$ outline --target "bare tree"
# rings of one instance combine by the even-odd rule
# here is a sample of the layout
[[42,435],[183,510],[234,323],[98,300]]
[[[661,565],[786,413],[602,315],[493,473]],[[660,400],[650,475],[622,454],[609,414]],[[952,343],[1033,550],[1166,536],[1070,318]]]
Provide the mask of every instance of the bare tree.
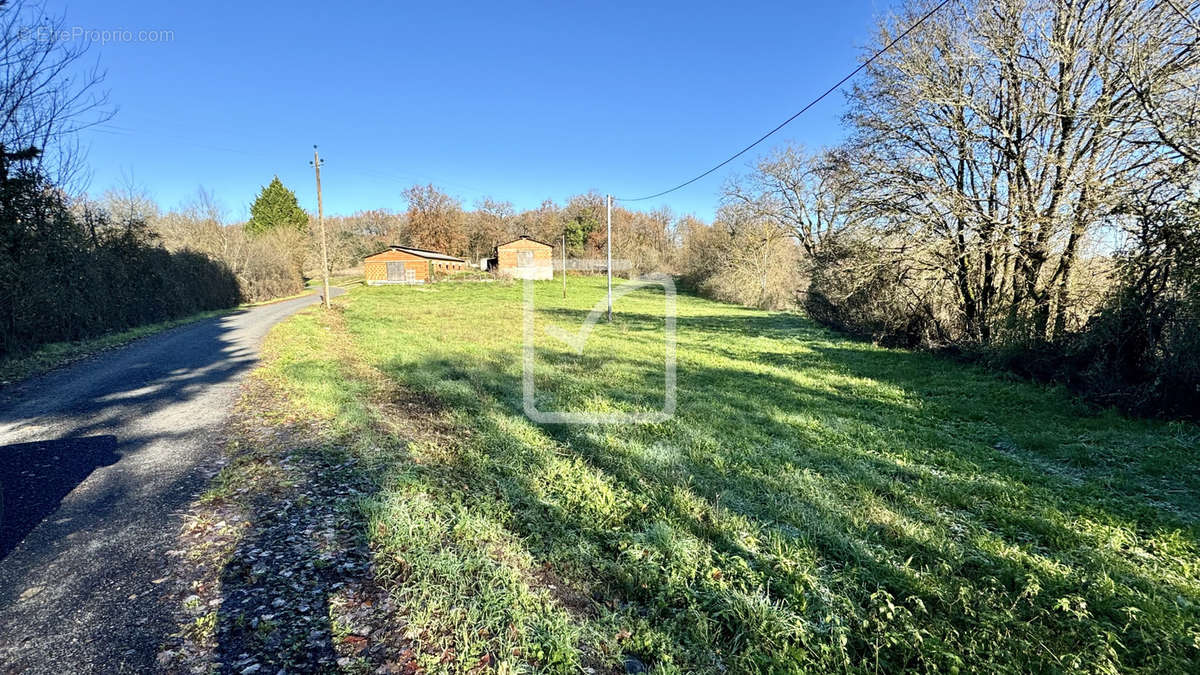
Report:
[[[853,151],[860,180],[855,192],[858,209],[895,234],[922,241],[928,277],[913,283],[951,282],[960,316],[952,318],[969,338],[990,342],[996,328],[1038,339],[1064,331],[1082,245],[1111,212],[1115,196],[1171,160],[1162,143],[1146,143],[1136,130],[1142,105],[1115,57],[1131,42],[1162,41],[1169,6],[1136,1],[978,0],[951,4],[868,68],[866,79],[850,93]],[[878,39],[881,43],[922,11],[923,4],[914,1],[894,22],[886,22]]]
[[1176,0],[1161,0],[1152,4],[1145,17],[1152,29],[1119,41],[1111,56],[1112,60],[1137,103],[1147,131],[1144,141],[1161,143],[1192,164],[1200,163],[1200,74],[1197,70],[1197,63],[1200,58],[1200,3],[1187,3]]
[[800,271],[799,260],[801,249],[790,232],[770,219],[761,217],[751,210],[740,205],[726,205],[720,209],[715,223],[710,226],[691,218],[686,218],[680,223],[681,241],[678,259],[678,270],[689,284],[706,294],[721,300],[774,309],[790,307],[796,304],[803,280]]
[[53,182],[63,186],[78,172],[80,159],[74,136],[81,130],[110,119],[113,113],[107,104],[107,95],[99,87],[104,75],[97,67],[87,68],[83,62],[89,44],[85,41],[65,41],[58,38],[67,30],[63,17],[48,17],[43,4],[14,0],[2,0],[0,4],[0,69],[4,74],[4,83],[0,90],[0,180],[7,180],[12,162],[28,162],[45,171]]
[[620,207],[614,208],[614,255],[630,261],[633,273],[642,274],[653,272],[669,272],[673,267],[675,256],[674,226],[676,219],[670,208],[663,205],[648,212],[632,211]]
[[728,183],[724,190],[724,203],[739,206],[741,210],[767,220],[790,232],[810,257],[816,255],[823,243],[847,225],[846,190],[849,184],[848,165],[842,151],[831,151],[814,155],[806,153],[801,146],[788,145],[759,160],[750,174]]
[[106,190],[101,200],[102,206],[113,219],[127,230],[143,229],[158,216],[158,206],[143,184],[138,183],[131,172],[123,172],[120,183]]

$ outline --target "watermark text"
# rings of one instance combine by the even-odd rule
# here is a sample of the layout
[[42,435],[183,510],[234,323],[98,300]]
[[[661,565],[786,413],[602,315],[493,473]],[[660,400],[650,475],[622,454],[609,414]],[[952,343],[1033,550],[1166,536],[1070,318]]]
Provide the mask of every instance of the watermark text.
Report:
[[20,35],[22,39],[43,43],[80,41],[97,44],[128,43],[155,43],[174,42],[175,32],[169,29],[145,30],[116,28],[112,29],[98,29],[81,26],[66,27],[43,25],[22,29]]

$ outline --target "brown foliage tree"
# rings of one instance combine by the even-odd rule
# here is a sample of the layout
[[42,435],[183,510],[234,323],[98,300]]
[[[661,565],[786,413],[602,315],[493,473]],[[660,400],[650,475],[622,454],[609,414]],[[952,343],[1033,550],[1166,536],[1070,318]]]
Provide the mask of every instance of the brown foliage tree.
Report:
[[468,239],[465,229],[465,220],[461,202],[431,185],[415,185],[403,191],[404,197],[408,204],[407,215],[407,238],[412,246],[459,256],[468,254]]

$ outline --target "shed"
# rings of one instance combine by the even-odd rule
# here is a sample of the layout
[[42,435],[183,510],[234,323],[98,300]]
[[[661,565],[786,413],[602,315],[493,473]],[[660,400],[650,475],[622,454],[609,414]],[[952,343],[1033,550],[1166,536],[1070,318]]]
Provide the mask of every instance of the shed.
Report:
[[497,246],[495,250],[495,270],[497,275],[501,277],[522,279],[549,280],[553,278],[553,246],[530,238],[525,235],[517,239]]
[[440,277],[467,269],[467,262],[463,259],[434,251],[402,246],[391,246],[383,251],[364,258],[364,274],[367,285],[406,283],[427,283]]

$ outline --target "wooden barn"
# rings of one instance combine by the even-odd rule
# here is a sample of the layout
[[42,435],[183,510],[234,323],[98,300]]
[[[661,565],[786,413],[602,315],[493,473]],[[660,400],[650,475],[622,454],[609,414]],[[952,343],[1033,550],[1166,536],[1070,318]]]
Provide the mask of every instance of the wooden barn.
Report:
[[364,258],[364,274],[367,285],[373,285],[405,283],[409,284],[426,283],[468,268],[466,260],[438,252],[402,246],[392,246],[381,252]]
[[548,280],[553,279],[553,246],[530,238],[525,235],[517,239],[497,246],[491,265],[498,277],[521,279]]

